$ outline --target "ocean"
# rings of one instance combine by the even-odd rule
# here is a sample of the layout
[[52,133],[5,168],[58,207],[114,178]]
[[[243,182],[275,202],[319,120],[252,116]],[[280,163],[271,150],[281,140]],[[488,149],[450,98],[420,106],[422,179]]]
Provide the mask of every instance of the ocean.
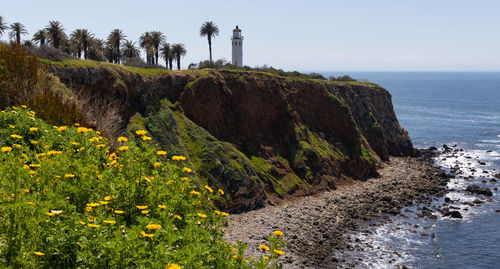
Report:
[[[410,268],[500,268],[500,212],[500,193],[494,190],[500,184],[491,180],[494,174],[500,173],[500,73],[492,72],[477,73],[471,72],[322,72],[324,76],[347,74],[354,78],[377,83],[388,90],[391,94],[395,111],[401,125],[408,130],[415,147],[426,148],[433,146],[440,148],[444,144],[465,150],[458,154],[438,157],[435,161],[437,165],[449,170],[455,167],[464,172],[449,182],[450,193],[446,196],[456,201],[452,205],[457,207],[464,217],[458,220],[440,216],[436,221],[418,217],[409,213],[418,211],[416,207],[409,207],[401,211],[410,218],[392,217],[389,223],[377,226],[372,233],[360,233],[354,236],[371,247],[347,253],[334,253],[347,260],[356,261],[356,268],[397,268],[404,265]],[[463,190],[470,184],[475,184],[490,188],[494,192],[492,197],[483,197],[467,193]],[[433,205],[442,205],[444,198],[434,200]],[[484,198],[480,201],[475,199]]]

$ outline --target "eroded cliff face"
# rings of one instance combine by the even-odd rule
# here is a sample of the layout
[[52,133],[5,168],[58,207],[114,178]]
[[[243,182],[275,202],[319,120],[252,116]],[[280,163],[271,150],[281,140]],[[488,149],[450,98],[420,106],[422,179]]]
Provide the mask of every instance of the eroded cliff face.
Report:
[[168,72],[154,75],[142,74],[118,67],[62,66],[53,65],[50,70],[70,88],[76,90],[84,88],[110,102],[119,102],[122,116],[125,122],[129,122],[129,130],[136,128],[147,128],[158,143],[170,153],[187,155],[190,163],[196,170],[200,184],[208,184],[224,189],[228,195],[226,200],[220,202],[219,206],[231,211],[249,210],[291,195],[311,194],[319,190],[335,188],[339,183],[352,179],[363,179],[377,174],[376,170],[380,161],[387,160],[389,156],[401,156],[412,155],[414,151],[407,132],[400,126],[393,110],[390,94],[378,85],[367,83],[344,83],[286,78],[263,73],[236,71],[216,71],[212,70]]

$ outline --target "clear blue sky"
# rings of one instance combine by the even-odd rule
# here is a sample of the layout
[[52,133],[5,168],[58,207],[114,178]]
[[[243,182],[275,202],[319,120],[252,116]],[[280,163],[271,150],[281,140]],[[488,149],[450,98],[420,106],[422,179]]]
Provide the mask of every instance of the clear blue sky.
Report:
[[[90,0],[82,1],[21,0],[17,1],[2,1],[0,13],[8,23],[19,21],[24,24],[29,32],[29,38],[36,30],[45,26],[49,20],[60,20],[68,33],[77,28],[86,28],[102,39],[114,28],[123,29],[129,39],[136,41],[142,32],[154,30],[165,32],[169,42],[180,42],[186,45],[189,54],[182,60],[182,66],[208,58],[208,40],[199,37],[199,27],[205,21],[213,20],[220,27],[220,34],[213,42],[214,59],[225,58],[230,61],[231,53],[230,35],[235,25],[239,25],[244,36],[244,64],[252,66],[267,64],[287,70],[312,71],[500,71],[500,1],[488,0],[334,0],[264,0],[242,1],[238,0],[130,1]],[[5,33],[1,38],[8,38]]]

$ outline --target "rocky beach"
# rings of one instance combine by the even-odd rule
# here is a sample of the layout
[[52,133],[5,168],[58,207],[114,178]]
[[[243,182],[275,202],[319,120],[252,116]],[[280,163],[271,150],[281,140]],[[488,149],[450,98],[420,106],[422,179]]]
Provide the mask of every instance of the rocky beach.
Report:
[[283,263],[285,268],[321,267],[328,263],[335,263],[340,261],[329,255],[336,249],[342,249],[350,243],[345,241],[345,235],[356,230],[364,222],[386,217],[391,214],[399,214],[401,208],[410,205],[415,201],[421,201],[445,194],[449,178],[442,169],[433,166],[432,152],[422,150],[421,157],[392,157],[379,171],[380,177],[366,180],[348,183],[332,191],[328,191],[312,196],[294,199],[277,206],[270,206],[257,210],[230,216],[229,221],[229,226],[226,230],[226,240],[234,242],[239,241],[249,244],[249,255],[259,255],[258,245],[264,242],[266,237],[274,230],[278,229],[284,231],[287,242],[286,252]]
[[[441,151],[422,150],[420,157],[392,157],[379,171],[381,177],[371,178],[364,182],[350,182],[335,190],[287,201],[282,204],[231,216],[226,231],[226,239],[233,242],[240,241],[249,244],[248,254],[258,256],[259,252],[258,247],[273,230],[278,229],[284,231],[287,242],[286,252],[283,262],[284,268],[363,268],[386,267],[407,268],[402,247],[395,245],[390,248],[380,246],[381,237],[388,237],[400,231],[430,241],[436,237],[431,229],[436,220],[460,221],[477,210],[482,204],[492,202],[492,191],[496,192],[496,178],[500,177],[495,170],[488,171],[486,164],[473,153],[445,146]],[[382,260],[384,265],[380,266]]]

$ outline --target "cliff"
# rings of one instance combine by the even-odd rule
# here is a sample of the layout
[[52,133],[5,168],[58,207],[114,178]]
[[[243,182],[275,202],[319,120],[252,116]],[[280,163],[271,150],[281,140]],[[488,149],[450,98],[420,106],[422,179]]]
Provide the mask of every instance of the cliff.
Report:
[[336,82],[288,78],[260,72],[219,70],[173,71],[140,69],[86,61],[69,60],[48,65],[52,73],[73,90],[85,89],[101,99],[119,104],[121,115],[129,132],[139,128],[147,128],[157,143],[171,154],[187,155],[189,164],[197,171],[198,183],[224,189],[228,197],[218,205],[227,210],[238,211],[262,207],[265,201],[275,201],[291,195],[302,195],[333,188],[347,180],[376,176],[379,162],[387,160],[389,156],[410,156],[415,153],[407,132],[400,126],[393,110],[390,93],[374,83]]

